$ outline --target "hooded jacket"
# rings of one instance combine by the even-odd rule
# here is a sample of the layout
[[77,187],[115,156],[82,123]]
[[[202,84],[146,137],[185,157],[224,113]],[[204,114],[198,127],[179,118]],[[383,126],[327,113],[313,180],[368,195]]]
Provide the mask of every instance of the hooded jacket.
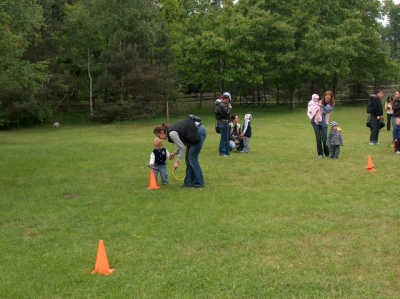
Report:
[[319,124],[322,120],[322,113],[321,108],[318,102],[318,96],[317,94],[313,94],[311,99],[308,104],[307,116],[317,124]]
[[215,102],[215,117],[217,121],[224,121],[229,122],[230,118],[231,108],[228,107],[228,103],[227,105],[223,100],[219,99],[218,98]]
[[382,104],[381,100],[380,100],[376,94],[371,94],[370,102],[371,104],[371,115],[376,116],[381,116],[383,115]]

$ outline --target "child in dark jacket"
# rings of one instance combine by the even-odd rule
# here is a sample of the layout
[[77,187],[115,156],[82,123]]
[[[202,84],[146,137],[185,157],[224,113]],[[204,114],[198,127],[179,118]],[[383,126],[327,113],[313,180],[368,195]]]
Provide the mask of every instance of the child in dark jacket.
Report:
[[154,150],[151,152],[150,159],[148,166],[153,169],[156,180],[159,172],[161,177],[162,183],[163,185],[167,185],[169,181],[168,180],[168,176],[166,168],[166,160],[169,159],[170,155],[169,151],[165,148],[163,148],[163,144],[161,139],[159,138],[155,138],[154,141]]
[[242,132],[240,136],[243,138],[243,150],[239,151],[238,149],[238,152],[245,153],[250,153],[250,140],[252,133],[252,129],[251,125],[252,115],[250,114],[246,114],[244,118],[244,122]]
[[344,145],[341,133],[338,130],[338,123],[332,120],[331,125],[331,130],[327,139],[327,144],[330,148],[330,157],[333,159],[338,159],[339,157],[340,151],[340,147]]

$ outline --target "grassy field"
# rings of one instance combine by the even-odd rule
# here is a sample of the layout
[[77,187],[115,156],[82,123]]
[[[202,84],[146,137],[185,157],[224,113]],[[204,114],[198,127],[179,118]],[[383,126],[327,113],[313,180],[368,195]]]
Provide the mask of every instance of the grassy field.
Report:
[[[1,269],[0,298],[285,298],[400,298],[400,217],[398,180],[400,160],[388,146],[392,134],[383,129],[380,135],[381,145],[369,146],[369,132],[365,125],[365,108],[338,108],[330,119],[338,122],[343,131],[344,143],[339,160],[317,159],[314,135],[304,109],[295,112],[278,110],[236,110],[241,119],[246,111],[253,114],[253,134],[250,154],[233,154],[229,157],[218,157],[219,135],[215,134],[213,111],[203,111],[202,117],[209,133],[200,156],[206,188],[185,188],[171,175],[172,162],[168,165],[170,184],[157,190],[147,190],[150,169],[146,167],[152,150],[153,128],[164,119],[142,120],[137,122],[106,125],[91,124],[71,125],[61,122],[60,128],[54,130],[51,125],[0,133],[0,204]],[[108,277],[91,273],[94,267],[99,239],[105,241],[109,263],[116,271]],[[377,172],[368,172],[365,168],[370,154]],[[165,143],[172,152],[174,145]],[[182,165],[177,174],[184,174]]]

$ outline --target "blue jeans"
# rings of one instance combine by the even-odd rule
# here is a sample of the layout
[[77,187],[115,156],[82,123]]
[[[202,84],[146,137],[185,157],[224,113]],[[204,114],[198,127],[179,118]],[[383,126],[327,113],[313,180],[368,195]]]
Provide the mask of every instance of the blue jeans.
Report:
[[165,163],[164,165],[154,165],[154,174],[157,181],[158,172],[160,175],[162,182],[163,185],[167,185],[168,183],[168,176],[166,168],[166,167]]
[[186,175],[184,181],[184,185],[189,186],[200,187],[204,187],[204,180],[202,170],[198,160],[198,156],[202,148],[204,142],[206,138],[206,131],[205,126],[201,125],[197,128],[200,135],[200,142],[192,146],[187,146],[186,151],[185,157],[186,169]]
[[316,139],[317,151],[319,156],[326,155],[324,156],[329,156],[330,152],[329,148],[326,144],[327,138],[327,126],[316,125],[318,124],[312,122],[311,123],[313,127]]
[[229,138],[229,133],[230,127],[228,122],[225,122],[217,121],[217,125],[220,129],[220,133],[221,137],[219,145],[219,155],[230,155]]
[[394,129],[396,124],[395,123],[397,117],[392,116],[391,121],[392,119],[392,125],[393,129],[392,134],[393,138],[392,136],[392,143],[394,143],[395,136],[394,135]]

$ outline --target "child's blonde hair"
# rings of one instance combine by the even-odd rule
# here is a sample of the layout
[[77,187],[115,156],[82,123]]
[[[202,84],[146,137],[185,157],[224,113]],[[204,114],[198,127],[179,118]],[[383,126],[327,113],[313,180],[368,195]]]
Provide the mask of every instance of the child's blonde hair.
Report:
[[156,137],[153,142],[154,146],[154,147],[161,146],[163,145],[162,140],[160,138]]

